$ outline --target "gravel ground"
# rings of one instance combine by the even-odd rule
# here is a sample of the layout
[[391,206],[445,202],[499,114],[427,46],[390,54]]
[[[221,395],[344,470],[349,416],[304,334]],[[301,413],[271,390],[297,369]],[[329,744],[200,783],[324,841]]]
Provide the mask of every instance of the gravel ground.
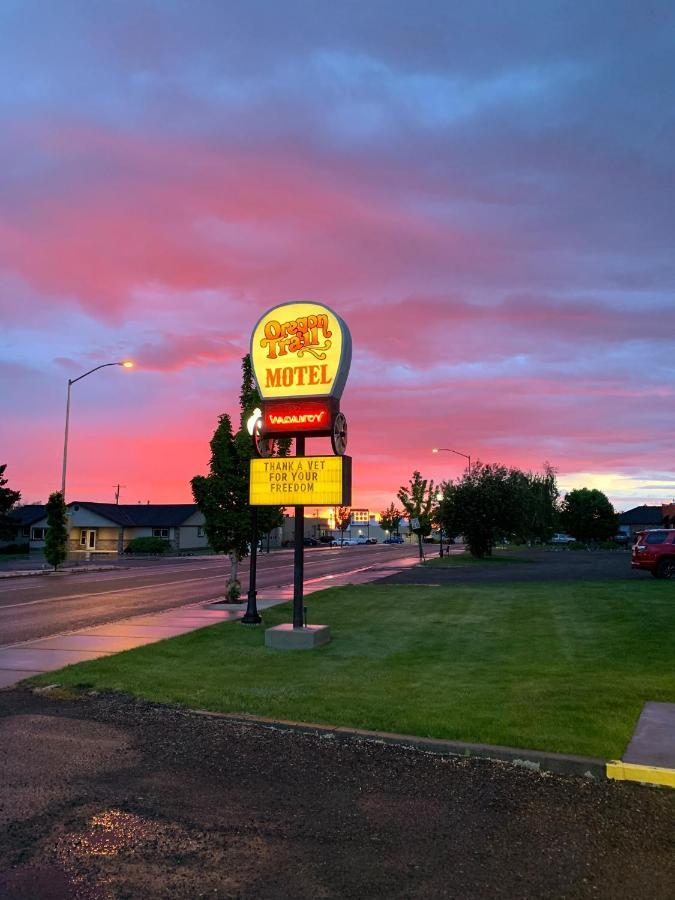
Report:
[[[376,583],[405,584],[426,584],[520,582],[533,582],[547,580],[592,580],[599,581],[653,579],[649,573],[630,569],[630,551],[523,550],[513,554],[527,562],[487,563],[483,566],[471,564],[442,567],[438,566],[415,566],[381,579]],[[438,548],[428,546],[425,550],[428,560],[438,556]]]
[[675,793],[623,784],[598,783],[541,774],[480,760],[454,760],[370,742],[345,742],[258,727],[106,695],[77,699],[12,689],[0,693],[0,895],[3,899],[82,898],[394,898],[672,898],[675,881]]

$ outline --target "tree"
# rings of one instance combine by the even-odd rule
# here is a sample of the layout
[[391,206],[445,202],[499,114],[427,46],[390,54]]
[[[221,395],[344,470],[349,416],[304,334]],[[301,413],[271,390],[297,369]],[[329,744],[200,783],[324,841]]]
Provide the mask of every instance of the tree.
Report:
[[192,491],[196,504],[205,517],[205,531],[210,545],[215,551],[229,554],[232,566],[230,578],[227,585],[227,597],[235,601],[240,596],[241,586],[238,577],[238,564],[248,553],[251,525],[248,491],[251,448],[250,436],[246,433],[233,434],[231,420],[227,414],[222,414],[210,443],[211,453],[208,476],[195,476],[191,481]]
[[559,516],[558,505],[559,493],[556,480],[556,471],[549,463],[545,461],[542,474],[528,472],[526,476],[529,488],[529,498],[525,524],[522,536],[524,542],[539,542],[543,543],[549,541],[557,529]]
[[13,508],[19,501],[21,497],[21,493],[6,487],[8,480],[4,476],[6,468],[6,463],[0,466],[0,540],[11,540],[15,537],[16,525],[9,519],[9,514]]
[[441,498],[434,512],[432,519],[434,524],[438,525],[447,538],[448,543],[453,543],[455,538],[461,534],[461,529],[458,524],[456,506],[454,501],[453,486],[453,481],[440,483]]
[[340,532],[341,546],[344,544],[344,531],[349,527],[351,520],[351,509],[348,507],[338,507],[335,513],[335,528]]
[[[415,471],[407,486],[401,486],[397,495],[409,520],[411,530],[417,534],[420,560],[424,559],[422,543],[422,537],[431,534],[431,515],[435,500],[434,483],[422,478],[419,471]],[[412,524],[417,519],[417,528]]]
[[457,482],[446,486],[443,505],[447,521],[448,530],[463,534],[471,555],[480,558],[491,555],[493,548],[499,540],[520,533],[524,529],[530,497],[527,478],[523,472],[496,464],[483,464],[479,461]]
[[393,502],[392,502],[389,507],[381,512],[380,517],[380,524],[381,528],[391,534],[399,532],[400,520],[403,514],[402,511],[397,508]]
[[603,492],[596,489],[580,488],[567,493],[561,506],[560,517],[561,527],[577,540],[583,542],[608,540],[615,535],[618,527],[618,518],[611,503]]
[[67,554],[68,531],[67,526],[67,510],[62,492],[55,492],[50,495],[46,506],[47,526],[44,551],[46,560],[57,569],[59,565],[65,561]]

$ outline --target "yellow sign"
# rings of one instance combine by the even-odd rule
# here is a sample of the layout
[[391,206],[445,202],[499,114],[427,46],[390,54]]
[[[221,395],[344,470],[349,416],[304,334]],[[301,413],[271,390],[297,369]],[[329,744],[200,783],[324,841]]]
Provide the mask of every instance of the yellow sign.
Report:
[[299,301],[275,307],[261,317],[254,329],[251,344],[251,355],[256,382],[262,398],[266,400],[301,397],[331,397],[339,399],[344,388],[351,361],[351,337],[345,322],[327,306],[311,301]]
[[338,506],[351,504],[351,458],[347,456],[310,456],[306,457],[291,457],[253,458],[250,462],[250,505]]

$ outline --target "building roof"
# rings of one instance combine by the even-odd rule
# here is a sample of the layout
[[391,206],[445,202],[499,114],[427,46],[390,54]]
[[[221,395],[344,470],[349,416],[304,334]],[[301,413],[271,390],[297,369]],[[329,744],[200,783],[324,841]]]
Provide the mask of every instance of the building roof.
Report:
[[626,511],[619,515],[619,524],[630,525],[660,525],[662,522],[663,515],[661,506],[642,505]]
[[121,526],[134,527],[164,527],[179,526],[198,510],[197,504],[124,504],[102,503],[83,501],[74,501],[68,504],[69,509],[78,506],[91,511]]
[[45,517],[46,513],[46,505],[42,504],[32,504],[17,507],[11,511],[8,518],[19,526],[27,526]]

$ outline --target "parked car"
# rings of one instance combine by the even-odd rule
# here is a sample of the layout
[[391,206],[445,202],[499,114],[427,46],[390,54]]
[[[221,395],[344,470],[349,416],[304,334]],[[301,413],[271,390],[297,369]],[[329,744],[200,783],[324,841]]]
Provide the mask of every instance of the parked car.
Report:
[[378,539],[376,538],[369,538],[366,540],[366,544],[368,544],[373,545],[378,543]]
[[656,578],[675,578],[675,529],[664,529],[647,529],[636,534],[636,541],[632,549],[631,567],[648,571]]
[[575,538],[567,534],[563,533],[555,533],[549,542],[551,544],[564,545],[575,541]]
[[391,535],[391,536],[383,540],[383,543],[388,544],[404,544],[404,538],[400,535]]
[[303,541],[304,546],[314,547],[316,546],[320,546],[319,540],[310,537],[306,537]]

